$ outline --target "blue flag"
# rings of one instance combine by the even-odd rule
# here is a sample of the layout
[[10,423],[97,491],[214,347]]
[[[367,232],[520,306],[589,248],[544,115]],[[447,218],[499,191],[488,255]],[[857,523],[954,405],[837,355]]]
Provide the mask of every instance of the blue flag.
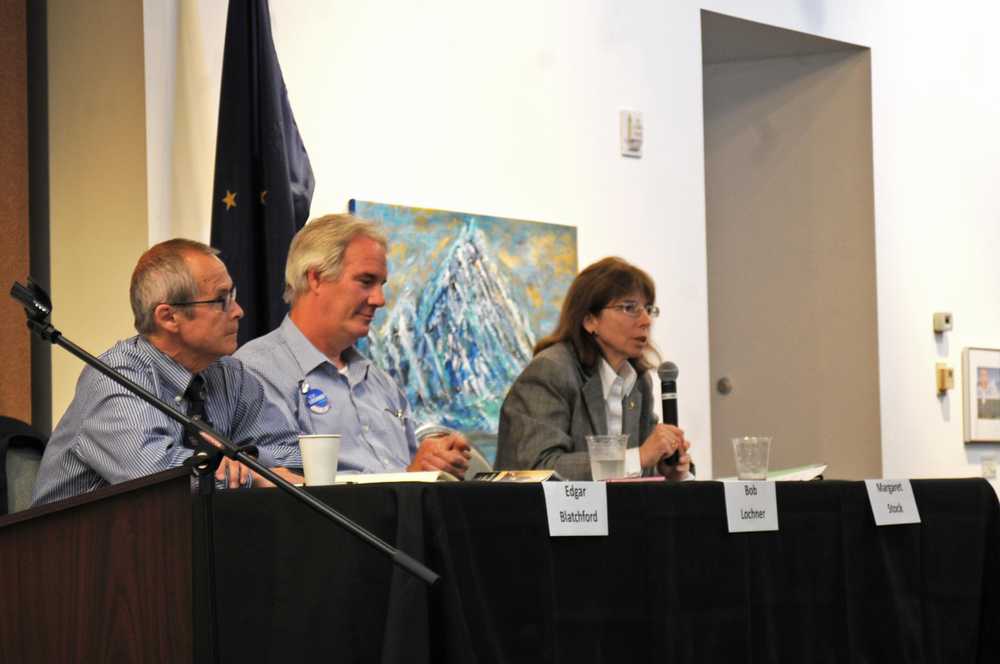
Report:
[[236,286],[239,301],[245,311],[239,334],[240,344],[275,329],[288,309],[282,300],[285,261],[291,239],[308,219],[314,183],[311,166],[288,101],[287,93],[273,43],[267,0],[230,0],[228,11],[218,124],[212,216],[211,244],[220,251]]

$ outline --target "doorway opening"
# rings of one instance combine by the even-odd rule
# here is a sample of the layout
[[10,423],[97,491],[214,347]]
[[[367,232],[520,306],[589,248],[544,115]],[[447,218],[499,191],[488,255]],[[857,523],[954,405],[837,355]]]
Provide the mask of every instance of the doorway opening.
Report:
[[746,435],[772,435],[771,469],[825,463],[828,478],[880,478],[881,456],[872,150],[870,50],[866,48],[702,10],[702,37],[710,348],[713,470],[716,477],[735,474],[731,437]]

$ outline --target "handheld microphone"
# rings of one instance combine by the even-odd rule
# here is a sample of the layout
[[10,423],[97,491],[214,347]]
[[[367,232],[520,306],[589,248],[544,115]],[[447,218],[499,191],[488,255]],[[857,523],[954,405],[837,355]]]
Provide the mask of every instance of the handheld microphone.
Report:
[[[677,398],[677,387],[676,380],[679,374],[678,367],[673,362],[664,361],[656,371],[661,382],[661,399],[663,419],[663,423],[678,426]],[[676,465],[679,461],[679,449],[661,462],[668,465]]]

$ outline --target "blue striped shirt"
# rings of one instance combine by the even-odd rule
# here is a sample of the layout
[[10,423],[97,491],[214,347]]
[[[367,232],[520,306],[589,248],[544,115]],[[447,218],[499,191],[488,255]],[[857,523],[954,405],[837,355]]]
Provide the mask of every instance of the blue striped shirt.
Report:
[[[179,424],[109,378],[88,366],[81,373],[73,400],[54,431],[44,453],[33,496],[33,505],[42,504],[84,493],[106,485],[123,482],[181,465],[193,452],[182,444],[183,430]],[[206,416],[214,428],[240,445],[254,443],[258,446],[260,462],[267,466],[301,466],[296,433],[274,405],[266,401],[259,381],[235,358],[223,357],[201,372],[206,384]],[[119,342],[100,357],[109,365],[184,413],[189,411],[184,395],[193,375],[139,335]]]
[[235,354],[262,382],[268,399],[277,403],[291,425],[308,434],[341,434],[341,443],[338,472],[382,473],[404,471],[417,451],[417,441],[408,401],[393,379],[352,347],[345,352],[346,369],[342,372],[306,338],[287,315],[277,330],[244,344]]

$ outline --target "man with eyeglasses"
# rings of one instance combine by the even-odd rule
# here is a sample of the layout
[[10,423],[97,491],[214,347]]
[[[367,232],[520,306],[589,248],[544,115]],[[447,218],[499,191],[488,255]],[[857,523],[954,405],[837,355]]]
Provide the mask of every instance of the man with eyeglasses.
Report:
[[[101,358],[129,378],[189,415],[201,417],[239,445],[256,444],[260,461],[291,479],[298,479],[283,466],[301,467],[296,433],[273,404],[266,400],[260,382],[230,355],[236,350],[239,321],[243,314],[232,280],[214,248],[192,240],[174,239],[155,245],[141,256],[131,277],[130,298],[138,335],[119,342]],[[193,452],[194,442],[187,440],[180,425],[95,369],[86,366],[80,377],[74,398],[47,445],[36,482],[33,505],[51,502],[181,465]],[[218,484],[233,487],[267,483],[240,463],[224,458],[215,476]]]

